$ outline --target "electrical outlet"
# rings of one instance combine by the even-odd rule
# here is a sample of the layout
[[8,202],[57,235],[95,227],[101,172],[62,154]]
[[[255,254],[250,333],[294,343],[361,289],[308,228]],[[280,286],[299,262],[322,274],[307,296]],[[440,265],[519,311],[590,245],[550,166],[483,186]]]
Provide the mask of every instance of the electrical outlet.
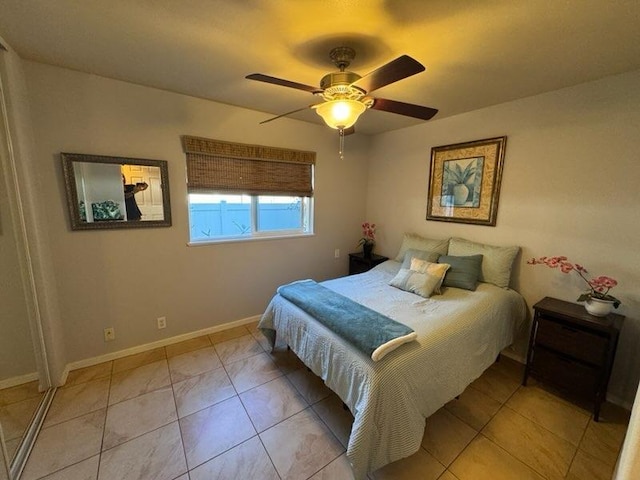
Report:
[[339,257],[340,259],[340,249],[335,249],[334,252],[334,258],[338,259]]
[[109,327],[104,329],[104,341],[106,342],[110,341],[115,340],[115,330],[113,327]]
[[158,317],[157,320],[157,327],[158,329],[162,329],[166,328],[166,317]]

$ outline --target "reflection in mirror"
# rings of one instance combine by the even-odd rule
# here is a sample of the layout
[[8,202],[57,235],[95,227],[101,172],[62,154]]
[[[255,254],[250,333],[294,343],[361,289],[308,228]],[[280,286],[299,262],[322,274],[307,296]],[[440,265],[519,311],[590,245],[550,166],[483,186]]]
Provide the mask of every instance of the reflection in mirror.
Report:
[[101,156],[69,153],[61,153],[72,230],[152,227],[171,226],[171,218],[167,162],[159,160]]

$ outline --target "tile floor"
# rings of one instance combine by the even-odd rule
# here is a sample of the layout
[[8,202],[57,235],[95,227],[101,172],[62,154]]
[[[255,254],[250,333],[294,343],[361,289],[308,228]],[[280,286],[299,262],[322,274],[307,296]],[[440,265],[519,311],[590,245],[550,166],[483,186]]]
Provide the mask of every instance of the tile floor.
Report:
[[2,427],[8,454],[11,459],[13,457],[28,426],[34,413],[40,404],[43,394],[38,391],[38,381],[31,382],[4,389],[0,389],[0,423]]
[[[271,354],[262,335],[251,324],[71,372],[64,388],[59,388],[23,475],[23,480],[109,480],[150,479],[154,480],[273,479],[347,480],[352,478],[345,454],[352,418],[338,398],[285,347]],[[606,404],[600,424],[592,421],[587,411],[566,402],[536,386],[520,387],[522,366],[505,358],[491,367],[456,400],[450,402],[428,419],[421,450],[414,455],[370,474],[373,480],[388,479],[465,480],[536,479],[609,480],[626,430],[628,412]]]

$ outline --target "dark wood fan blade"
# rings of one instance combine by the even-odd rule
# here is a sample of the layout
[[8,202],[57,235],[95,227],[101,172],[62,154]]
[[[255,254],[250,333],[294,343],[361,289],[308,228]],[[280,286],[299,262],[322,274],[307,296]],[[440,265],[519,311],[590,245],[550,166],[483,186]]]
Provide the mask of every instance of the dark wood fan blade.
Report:
[[267,83],[283,86],[300,90],[306,91],[313,94],[322,93],[323,90],[316,87],[311,86],[299,83],[265,75],[256,73],[245,76],[246,79],[254,80]]
[[384,111],[425,120],[429,120],[438,113],[437,109],[391,100],[379,98],[375,98],[373,104],[370,108],[377,110]]
[[354,134],[355,132],[355,128],[356,127],[352,126],[351,127],[344,129],[344,134],[345,136]]
[[279,115],[268,119],[264,121],[260,122],[260,124],[264,124],[295,113],[311,108],[313,106],[309,106],[298,109]]
[[405,78],[412,76],[425,70],[424,66],[416,60],[407,55],[403,55],[382,66],[366,75],[351,85],[363,89],[366,93],[370,93],[375,90]]

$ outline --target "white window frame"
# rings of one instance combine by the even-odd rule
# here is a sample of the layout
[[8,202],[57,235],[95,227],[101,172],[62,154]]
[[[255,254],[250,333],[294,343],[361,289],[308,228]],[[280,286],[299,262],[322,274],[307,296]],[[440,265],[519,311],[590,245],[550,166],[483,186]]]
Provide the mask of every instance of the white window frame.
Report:
[[[258,231],[258,197],[270,197],[271,195],[267,195],[237,194],[250,197],[250,212],[251,230],[250,234],[244,235],[234,235],[211,237],[204,239],[191,239],[191,227],[192,223],[191,214],[191,201],[188,194],[189,226],[189,245],[199,245],[217,243],[251,241],[266,239],[285,238],[311,236],[314,234],[314,201],[313,197],[290,196],[301,199],[300,219],[303,226],[301,228],[281,230],[272,230]],[[225,194],[221,192],[210,192],[208,195]],[[304,229],[305,217],[307,217],[308,227]],[[278,198],[286,195],[272,195]]]

